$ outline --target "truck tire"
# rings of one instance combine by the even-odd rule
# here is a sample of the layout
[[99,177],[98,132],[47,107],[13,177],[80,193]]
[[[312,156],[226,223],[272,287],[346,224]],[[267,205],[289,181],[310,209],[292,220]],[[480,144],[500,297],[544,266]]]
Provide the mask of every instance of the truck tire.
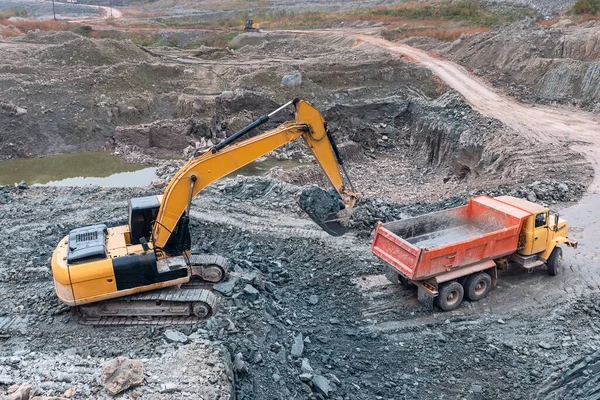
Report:
[[416,286],[408,280],[408,279],[401,275],[399,277],[399,281],[402,286],[406,288],[412,288]]
[[560,271],[562,262],[562,250],[560,247],[556,246],[553,250],[551,254],[546,263],[547,265],[548,273],[553,276],[557,275]]
[[470,275],[466,281],[464,288],[468,299],[472,301],[477,301],[483,299],[487,295],[491,288],[492,284],[492,280],[489,274],[485,272],[481,272]]
[[399,273],[395,271],[392,267],[387,267],[386,265],[385,270],[385,275],[388,280],[389,281],[394,284],[399,284],[400,282],[400,277]]
[[444,283],[439,287],[438,291],[438,295],[434,301],[437,307],[444,311],[449,311],[454,309],[458,307],[461,303],[463,299],[464,293],[464,288],[458,281],[454,281]]

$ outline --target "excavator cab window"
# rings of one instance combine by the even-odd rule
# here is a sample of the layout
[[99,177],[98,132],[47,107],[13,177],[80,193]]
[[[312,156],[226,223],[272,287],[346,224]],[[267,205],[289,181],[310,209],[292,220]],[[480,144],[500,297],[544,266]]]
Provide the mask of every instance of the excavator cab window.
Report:
[[160,205],[157,196],[146,196],[148,197],[132,198],[129,203],[129,224],[131,243],[132,245],[141,244],[140,239],[144,238],[147,242],[150,238],[152,224],[157,218]]

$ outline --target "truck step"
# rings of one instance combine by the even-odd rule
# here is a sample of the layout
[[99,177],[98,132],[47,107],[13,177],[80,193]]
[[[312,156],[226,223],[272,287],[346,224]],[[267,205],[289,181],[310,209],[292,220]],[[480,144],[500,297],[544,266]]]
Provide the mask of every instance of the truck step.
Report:
[[545,265],[545,262],[539,260],[537,261],[536,261],[522,265],[522,267],[527,269],[531,269],[536,267]]
[[522,267],[528,269],[534,268],[540,266],[545,265],[544,261],[538,259],[537,255],[528,256],[524,256],[517,254],[512,254],[514,255],[510,258]]

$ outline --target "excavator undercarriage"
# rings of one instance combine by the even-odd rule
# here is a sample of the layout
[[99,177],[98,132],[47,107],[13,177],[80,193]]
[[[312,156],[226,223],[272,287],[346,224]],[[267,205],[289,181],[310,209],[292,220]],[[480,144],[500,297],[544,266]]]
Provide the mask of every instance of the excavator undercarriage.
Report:
[[211,317],[214,313],[217,302],[217,298],[211,289],[211,285],[221,282],[227,278],[228,264],[227,259],[219,255],[205,254],[192,254],[189,259],[192,276],[189,282],[176,286],[132,295],[102,302],[79,306],[74,308],[78,322],[87,325],[160,325],[167,324],[172,325],[191,324]]

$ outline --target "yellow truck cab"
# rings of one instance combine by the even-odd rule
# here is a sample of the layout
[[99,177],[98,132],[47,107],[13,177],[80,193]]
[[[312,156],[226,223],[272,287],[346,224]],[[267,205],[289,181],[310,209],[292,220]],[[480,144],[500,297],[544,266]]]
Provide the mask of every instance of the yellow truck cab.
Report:
[[552,275],[556,275],[562,259],[562,250],[558,245],[565,244],[569,247],[577,248],[577,242],[573,240],[568,239],[568,222],[560,217],[558,213],[551,212],[548,208],[524,199],[508,196],[501,196],[496,199],[532,214],[524,220],[519,241],[518,251],[512,256],[511,260],[526,268],[531,268],[545,264],[548,266],[548,272]]

